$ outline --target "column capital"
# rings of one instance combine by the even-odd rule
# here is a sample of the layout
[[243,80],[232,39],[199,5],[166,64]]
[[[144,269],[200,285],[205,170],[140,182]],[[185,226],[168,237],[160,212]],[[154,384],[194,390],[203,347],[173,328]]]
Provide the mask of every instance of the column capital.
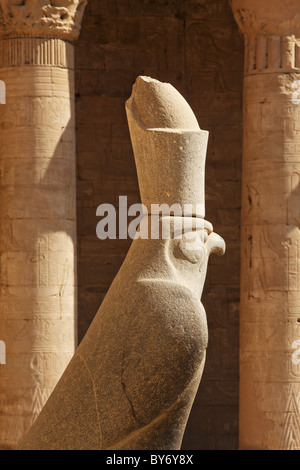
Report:
[[262,73],[273,73],[280,72],[284,73],[295,72],[300,73],[300,11],[299,0],[273,0],[269,2],[262,0],[229,0],[236,21],[245,37],[245,44],[246,48],[245,59],[245,74],[248,75]]
[[0,38],[32,37],[47,38],[56,38],[72,42],[79,36],[83,14],[88,0],[0,0]]
[[300,13],[299,0],[272,0],[270,3],[263,0],[229,0],[236,20],[242,32],[247,35],[252,35],[253,33],[287,35],[294,35],[300,37]]

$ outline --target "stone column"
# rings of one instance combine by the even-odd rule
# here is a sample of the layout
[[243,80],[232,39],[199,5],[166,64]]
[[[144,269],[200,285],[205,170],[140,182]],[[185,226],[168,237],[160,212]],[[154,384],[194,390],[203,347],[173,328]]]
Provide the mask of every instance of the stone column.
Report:
[[6,365],[1,365],[0,386],[0,449],[10,449],[16,447],[40,411],[74,353],[76,338],[76,205],[74,97],[74,62],[72,41],[77,38],[86,0],[26,1],[0,0],[0,79],[6,84],[6,105],[1,105],[0,126],[0,337],[6,347]]
[[295,349],[300,338],[300,134],[300,112],[298,91],[300,75],[300,16],[299,1],[232,0],[231,3],[235,17],[245,37],[243,177],[242,183],[241,256],[240,376],[240,449],[300,449],[300,361],[295,360]]

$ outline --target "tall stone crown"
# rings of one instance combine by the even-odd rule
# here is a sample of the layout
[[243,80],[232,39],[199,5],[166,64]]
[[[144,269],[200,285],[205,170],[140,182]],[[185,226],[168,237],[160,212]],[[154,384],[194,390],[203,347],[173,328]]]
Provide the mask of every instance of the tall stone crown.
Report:
[[12,38],[15,37],[47,37],[64,39],[70,41],[77,39],[80,31],[82,17],[88,0],[0,0],[0,37]]
[[196,118],[188,103],[172,85],[147,77],[140,76],[133,87],[132,94],[126,103],[126,109],[138,176],[142,203],[147,207],[148,213],[153,213],[153,204],[172,206],[174,204],[180,205],[181,213],[175,213],[179,215],[194,216],[204,218],[205,212],[204,177],[208,132],[200,129]]

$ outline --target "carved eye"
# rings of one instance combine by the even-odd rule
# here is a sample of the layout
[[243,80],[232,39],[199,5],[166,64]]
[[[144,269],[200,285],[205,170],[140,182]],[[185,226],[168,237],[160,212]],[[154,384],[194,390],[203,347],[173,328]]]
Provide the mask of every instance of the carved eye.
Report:
[[204,245],[207,240],[208,236],[206,230],[201,230],[199,231],[195,231],[184,234],[182,239],[180,241],[179,246],[182,252],[187,259],[192,263],[199,263],[203,259],[205,251]]

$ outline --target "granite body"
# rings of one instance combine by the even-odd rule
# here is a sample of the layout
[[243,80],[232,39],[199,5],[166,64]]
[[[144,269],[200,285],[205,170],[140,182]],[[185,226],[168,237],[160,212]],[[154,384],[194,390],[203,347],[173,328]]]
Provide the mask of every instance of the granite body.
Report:
[[[166,214],[158,217],[162,232],[165,226],[170,229],[170,238],[147,239],[139,238],[134,240],[123,264],[82,342],[54,391],[39,416],[21,445],[21,449],[121,449],[132,450],[155,449],[179,449],[189,414],[203,371],[208,335],[205,311],[201,302],[201,296],[206,274],[208,258],[211,252],[223,253],[225,248],[224,240],[214,233],[210,223],[198,217],[170,216]],[[141,85],[146,87],[144,106],[151,102],[152,93],[151,86],[159,95],[166,85],[148,78],[139,77],[133,90],[133,99]],[[139,120],[139,105],[129,117],[132,143],[135,144],[136,132],[132,120]],[[186,203],[204,204],[203,191],[197,194],[197,199],[185,199]],[[148,194],[148,186],[141,177],[140,184],[142,197]],[[138,174],[142,174],[142,169],[134,145]],[[205,153],[202,148],[202,153],[198,154],[199,165],[204,165]],[[178,91],[171,89],[171,98],[177,103]],[[173,140],[176,129],[175,125],[167,137]],[[149,227],[142,222],[140,235]],[[182,173],[182,163],[179,161],[178,179]],[[188,144],[182,151],[182,159],[188,151]],[[185,218],[185,233],[179,236]],[[190,165],[190,182],[195,178]],[[177,156],[170,164],[177,166]],[[155,119],[159,129],[161,124],[160,119]],[[165,179],[166,184],[171,185],[171,180]]]

